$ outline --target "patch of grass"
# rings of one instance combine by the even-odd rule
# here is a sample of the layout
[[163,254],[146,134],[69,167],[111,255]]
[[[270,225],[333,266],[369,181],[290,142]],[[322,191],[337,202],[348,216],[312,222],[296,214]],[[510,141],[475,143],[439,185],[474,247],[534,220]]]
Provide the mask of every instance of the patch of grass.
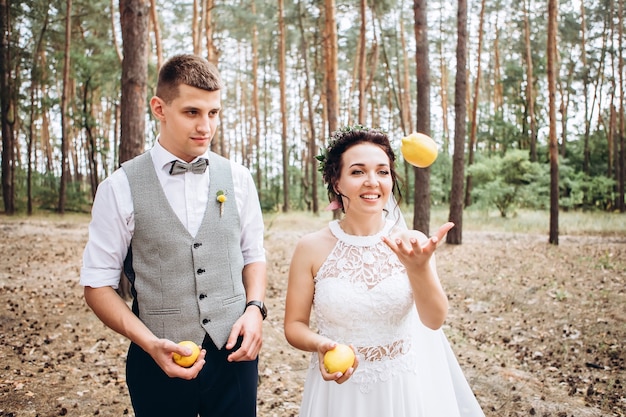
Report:
[[[550,212],[544,211],[518,210],[512,217],[502,218],[497,211],[489,212],[471,208],[464,211],[463,216],[463,230],[472,231],[484,231],[522,233],[532,233],[549,234],[550,220]],[[626,214],[599,212],[559,212],[559,235],[590,235],[613,236],[626,236]],[[440,207],[431,209],[431,227],[434,228],[447,221],[449,213],[448,208]]]
[[10,216],[0,212],[0,217],[4,223],[9,223],[14,222],[19,223],[28,220],[43,220],[52,222],[76,224],[89,222],[91,217],[89,213],[82,213],[69,211],[62,215],[55,211],[41,210],[36,210],[30,217],[26,213],[20,212]]

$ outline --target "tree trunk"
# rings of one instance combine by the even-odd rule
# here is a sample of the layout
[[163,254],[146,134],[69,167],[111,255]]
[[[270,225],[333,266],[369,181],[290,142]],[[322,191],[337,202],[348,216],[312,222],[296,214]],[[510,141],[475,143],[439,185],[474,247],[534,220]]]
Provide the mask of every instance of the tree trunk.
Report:
[[98,148],[94,132],[93,111],[93,100],[89,99],[90,87],[90,80],[87,79],[83,88],[83,108],[82,112],[83,116],[83,125],[87,141],[86,145],[87,161],[89,170],[88,174],[89,176],[92,195],[90,196],[94,199],[99,182],[98,175]]
[[[36,101],[37,89],[41,90],[41,82],[42,78],[39,73],[39,61],[42,57],[42,48],[44,37],[46,33],[50,15],[47,9],[44,20],[37,43],[37,45],[34,51],[31,73],[30,100],[30,112],[29,129],[27,149],[27,215],[33,214],[32,196],[32,190],[33,152],[35,148],[35,128],[37,116],[36,110],[38,106]],[[43,97],[40,90],[40,97]]]
[[464,155],[466,131],[466,103],[465,98],[467,91],[466,64],[467,46],[467,4],[466,0],[458,0],[457,23],[457,31],[458,35],[456,53],[456,59],[455,100],[455,126],[452,183],[450,197],[450,209],[449,220],[457,226],[450,230],[447,235],[446,242],[453,244],[462,244],[463,196],[464,174]]
[[110,0],[110,8],[111,12],[110,16],[111,20],[111,28],[112,42],[114,46],[119,63],[122,63],[123,55],[118,44],[117,37],[117,29],[115,23],[114,0]]
[[123,43],[123,55],[121,89],[121,131],[119,160],[120,164],[144,152],[145,148],[145,123],[147,88],[147,68],[149,0],[120,0],[120,13]]
[[37,66],[38,55],[36,54],[33,61],[31,73],[30,100],[30,107],[29,111],[30,115],[27,149],[27,215],[31,216],[33,212],[32,197],[32,169],[33,163],[32,159],[33,155],[33,143],[35,139],[35,119],[36,117],[35,112],[36,104],[35,97],[36,85],[37,87],[35,73]]
[[[120,128],[121,132],[120,141],[119,162],[120,164],[144,152],[145,148],[145,123],[147,88],[147,70],[149,6],[149,0],[120,0],[120,14],[123,43],[123,55],[121,89]],[[121,279],[118,291],[121,296],[127,299],[131,297],[128,279]]]
[[493,72],[494,74],[493,78],[494,90],[493,100],[494,104],[494,109],[497,114],[503,114],[503,104],[504,100],[503,95],[503,85],[501,71],[500,55],[499,46],[499,29],[496,23],[495,32],[495,36],[493,49],[494,51],[494,68]]
[[199,14],[202,7],[199,4],[199,0],[193,0],[192,9],[192,15],[191,30],[193,53],[196,55],[200,55],[200,41],[201,35]]
[[558,0],[549,0],[548,7],[547,62],[547,69],[549,100],[549,144],[550,166],[550,222],[549,243],[558,245],[559,237],[559,173],[558,160],[559,154],[558,149],[556,107],[556,75],[558,70],[556,65],[557,51],[557,34],[558,24],[557,20],[558,12]]
[[283,204],[282,211],[285,213],[289,212],[289,150],[287,144],[287,134],[288,130],[287,119],[286,81],[286,67],[285,34],[284,9],[284,0],[278,0],[278,24],[279,28],[278,47],[278,65],[280,81],[280,105],[282,128],[281,142],[282,148],[283,185]]
[[589,112],[589,99],[588,94],[589,78],[589,68],[587,62],[585,15],[585,2],[581,2],[581,47],[582,69],[583,96],[584,108],[584,124],[585,128],[583,140],[583,167],[582,169],[584,173],[589,174],[590,170],[590,146],[589,142],[590,138],[590,124],[591,122]]
[[163,51],[161,37],[160,25],[157,10],[156,0],[150,0],[150,19],[152,23],[153,27],[155,42],[155,47],[157,55],[157,71],[160,69],[163,63]]
[[213,39],[213,31],[212,10],[214,6],[214,0],[204,0],[204,11],[203,18],[205,33],[207,53],[207,57],[208,61],[212,63],[216,66],[218,66],[219,56],[218,51],[214,44]]
[[[609,111],[609,120],[608,125],[605,129],[607,133],[608,161],[607,166],[607,177],[615,179],[613,208],[619,207],[619,202],[617,172],[618,160],[617,143],[617,110],[615,104],[617,89],[617,78],[615,64],[615,48],[611,48],[611,70],[609,78],[610,92],[610,98],[608,103]],[[608,28],[609,36],[612,41],[611,46],[614,44],[615,32],[615,25],[612,18],[608,18]],[[612,0],[610,4],[608,16],[612,16],[615,14],[614,3]]]
[[[256,184],[259,195],[259,199],[261,199],[263,186],[261,167],[261,146],[260,142],[261,134],[261,126],[258,81],[259,76],[258,65],[259,61],[258,42],[258,27],[255,20],[252,30],[252,95],[251,100],[253,115],[254,132],[253,132],[255,152],[255,162],[254,160]],[[252,0],[251,8],[253,16],[257,17],[256,5],[255,0]]]
[[325,63],[326,83],[326,103],[328,128],[329,136],[337,129],[339,101],[338,98],[338,87],[337,74],[338,70],[337,59],[337,31],[335,13],[335,0],[324,0],[325,10],[324,43],[323,41]]
[[619,173],[618,178],[618,203],[617,207],[621,213],[626,212],[625,191],[625,183],[626,175],[625,171],[626,157],[625,125],[624,116],[624,98],[625,94],[624,75],[623,36],[624,36],[623,29],[624,24],[623,13],[623,0],[618,0],[618,68],[620,96],[619,121],[619,139],[618,162],[615,170]]
[[[337,73],[338,73],[337,52],[337,26],[335,14],[335,0],[324,0],[324,14],[325,18],[323,40],[323,48],[325,71],[326,94],[325,99],[326,111],[325,115],[327,120],[328,132],[329,137],[338,127],[338,115],[339,103]],[[341,210],[333,210],[333,218],[337,219],[341,217]]]
[[525,39],[526,72],[527,83],[526,88],[528,116],[530,125],[529,129],[530,161],[537,162],[536,137],[536,121],[534,107],[534,84],[533,65],[530,32],[529,7],[527,7],[526,0],[523,0],[524,25]]
[[[214,0],[202,0],[202,22],[201,27],[204,27],[207,60],[218,67],[219,57],[218,51],[214,44],[213,35],[213,31],[212,10],[214,6]],[[226,148],[225,135],[223,134],[224,124],[220,122],[218,129],[210,144],[211,151],[215,152],[225,157],[228,157],[228,149]],[[224,116],[220,111],[220,119]]]
[[[430,136],[430,75],[429,70],[428,47],[427,7],[426,0],[414,0],[414,27],[416,43],[416,66],[417,88],[417,101],[416,130]],[[420,168],[414,167],[415,176],[414,191],[414,211],[413,228],[429,235],[430,217],[430,168]]]
[[402,14],[399,18],[400,22],[400,36],[401,48],[399,52],[402,54],[402,88],[399,89],[401,98],[400,100],[401,106],[401,124],[404,135],[408,135],[413,132],[413,125],[411,103],[410,76],[409,65],[409,55],[407,51],[407,46],[404,31],[404,20]]
[[[474,156],[477,139],[477,126],[478,122],[477,117],[477,111],[479,99],[481,75],[482,75],[482,68],[481,59],[483,36],[484,17],[485,7],[485,0],[482,0],[479,21],[477,56],[477,70],[474,87],[474,95],[472,105],[472,109],[470,125],[471,127],[468,149],[468,167],[474,163]],[[469,207],[471,204],[472,176],[468,174],[466,179],[465,198],[465,207]]]
[[562,157],[567,157],[567,125],[569,114],[570,94],[573,75],[575,66],[573,61],[570,55],[570,61],[568,67],[568,75],[564,85],[562,80],[558,82],[561,99],[560,109],[559,111],[561,115],[561,144],[559,152]]
[[309,132],[308,139],[308,161],[310,176],[312,208],[313,213],[319,214],[318,179],[318,163],[315,157],[317,150],[317,144],[316,142],[317,134],[313,101],[311,91],[310,69],[308,55],[308,49],[309,47],[303,21],[303,12],[301,8],[302,4],[299,2],[298,24],[299,26],[302,45],[302,52],[303,68],[305,79],[305,98],[308,116],[308,128]]
[[69,140],[70,140],[68,114],[68,106],[70,62],[71,30],[71,16],[72,0],[66,0],[65,40],[65,49],[62,92],[61,103],[61,126],[62,130],[61,149],[61,174],[59,194],[58,212],[64,215],[66,202],[66,189],[69,175],[68,162]]
[[361,18],[359,34],[359,46],[360,44],[358,59],[358,78],[359,98],[358,115],[357,122],[360,124],[366,124],[367,103],[366,92],[366,33],[366,25],[367,21],[366,10],[367,4],[366,0],[360,0],[360,16]]
[[12,27],[10,13],[10,4],[5,0],[0,0],[0,113],[2,129],[2,188],[5,214],[12,216],[15,212],[14,173],[14,144],[15,140],[13,127],[14,123],[14,109],[11,102],[12,92],[14,87],[11,72],[10,37],[12,33]]
[[[447,155],[449,151],[449,139],[448,114],[448,96],[447,92],[448,78],[448,70],[444,56],[444,52],[443,48],[444,42],[441,36],[438,41],[439,47],[439,52],[440,80],[440,88],[442,119],[443,148],[442,151]],[[439,33],[444,35],[443,20],[443,12],[440,12],[440,20]],[[440,8],[443,9],[443,1]]]

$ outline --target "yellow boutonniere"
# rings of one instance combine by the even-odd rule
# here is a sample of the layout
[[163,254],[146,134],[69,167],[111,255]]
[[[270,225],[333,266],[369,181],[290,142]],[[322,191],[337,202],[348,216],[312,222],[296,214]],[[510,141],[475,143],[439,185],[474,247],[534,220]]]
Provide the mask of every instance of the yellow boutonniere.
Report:
[[221,190],[218,190],[216,194],[216,199],[220,204],[220,217],[222,217],[224,208],[224,204],[227,200],[227,197],[225,192]]

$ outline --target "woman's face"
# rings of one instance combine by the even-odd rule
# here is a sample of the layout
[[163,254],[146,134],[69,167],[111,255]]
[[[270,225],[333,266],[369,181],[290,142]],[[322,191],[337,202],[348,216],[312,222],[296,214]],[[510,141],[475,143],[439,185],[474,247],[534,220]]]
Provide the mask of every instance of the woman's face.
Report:
[[347,215],[349,211],[361,213],[381,213],[393,189],[393,181],[389,158],[385,152],[380,146],[370,143],[360,143],[349,148],[342,156],[342,165],[339,179],[335,185],[336,191],[342,196],[344,209]]

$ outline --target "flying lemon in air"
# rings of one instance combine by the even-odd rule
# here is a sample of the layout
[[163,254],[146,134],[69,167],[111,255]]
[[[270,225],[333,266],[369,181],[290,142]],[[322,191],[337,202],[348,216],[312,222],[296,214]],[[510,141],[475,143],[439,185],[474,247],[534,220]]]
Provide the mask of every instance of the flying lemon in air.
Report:
[[416,167],[425,168],[431,165],[436,159],[438,155],[437,145],[431,137],[422,133],[413,132],[408,136],[402,138],[401,151],[405,160]]

